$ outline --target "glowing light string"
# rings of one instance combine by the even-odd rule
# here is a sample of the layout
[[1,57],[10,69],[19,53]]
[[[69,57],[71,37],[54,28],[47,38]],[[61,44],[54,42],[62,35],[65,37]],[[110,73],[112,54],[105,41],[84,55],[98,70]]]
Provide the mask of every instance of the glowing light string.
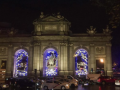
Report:
[[15,75],[13,76],[18,77],[23,76],[27,76],[28,66],[28,54],[25,50],[21,49],[20,49],[18,53],[16,55],[15,63],[16,61],[15,74],[14,72]]
[[82,75],[86,75],[88,72],[88,53],[83,49],[78,50],[75,54],[75,67],[76,75],[80,75],[78,76]]
[[57,53],[55,50],[50,50],[48,51],[47,52],[45,57],[46,63],[45,72],[46,76],[54,76],[58,74],[58,65],[57,61],[58,63],[57,58],[58,54]]

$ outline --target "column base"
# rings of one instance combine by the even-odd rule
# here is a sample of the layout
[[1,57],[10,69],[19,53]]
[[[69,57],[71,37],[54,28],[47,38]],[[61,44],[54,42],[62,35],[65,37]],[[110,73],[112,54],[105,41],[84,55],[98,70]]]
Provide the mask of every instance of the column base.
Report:
[[13,77],[13,72],[9,71],[7,71],[6,74],[6,78],[10,78]]
[[73,75],[73,71],[59,71],[59,75]]
[[113,75],[113,71],[107,71],[107,76],[112,76]]
[[[28,77],[35,77],[35,72],[36,71],[29,71],[28,73]],[[37,75],[36,76],[39,77],[40,77],[40,72],[41,71],[37,70]]]

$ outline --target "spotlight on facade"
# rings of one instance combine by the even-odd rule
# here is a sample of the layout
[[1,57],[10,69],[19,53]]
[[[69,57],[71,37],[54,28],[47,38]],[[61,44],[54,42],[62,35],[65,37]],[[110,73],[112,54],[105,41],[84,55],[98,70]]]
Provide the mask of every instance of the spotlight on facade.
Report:
[[103,59],[99,59],[101,60],[99,61],[103,63]]

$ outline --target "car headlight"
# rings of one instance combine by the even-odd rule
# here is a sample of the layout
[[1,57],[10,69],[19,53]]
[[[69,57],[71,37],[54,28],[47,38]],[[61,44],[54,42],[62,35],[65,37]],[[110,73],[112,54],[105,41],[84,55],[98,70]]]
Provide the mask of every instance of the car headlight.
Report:
[[77,82],[78,82],[77,78],[76,81]]
[[36,85],[39,85],[39,83],[36,83]]
[[66,84],[67,87],[70,85]]

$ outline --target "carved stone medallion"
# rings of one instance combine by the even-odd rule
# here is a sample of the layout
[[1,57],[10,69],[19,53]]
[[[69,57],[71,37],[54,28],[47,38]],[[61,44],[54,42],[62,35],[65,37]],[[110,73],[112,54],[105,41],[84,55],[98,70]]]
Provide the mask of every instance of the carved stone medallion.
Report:
[[0,47],[0,55],[7,55],[7,47]]
[[95,49],[95,53],[98,54],[105,54],[105,47],[103,46],[96,46]]

